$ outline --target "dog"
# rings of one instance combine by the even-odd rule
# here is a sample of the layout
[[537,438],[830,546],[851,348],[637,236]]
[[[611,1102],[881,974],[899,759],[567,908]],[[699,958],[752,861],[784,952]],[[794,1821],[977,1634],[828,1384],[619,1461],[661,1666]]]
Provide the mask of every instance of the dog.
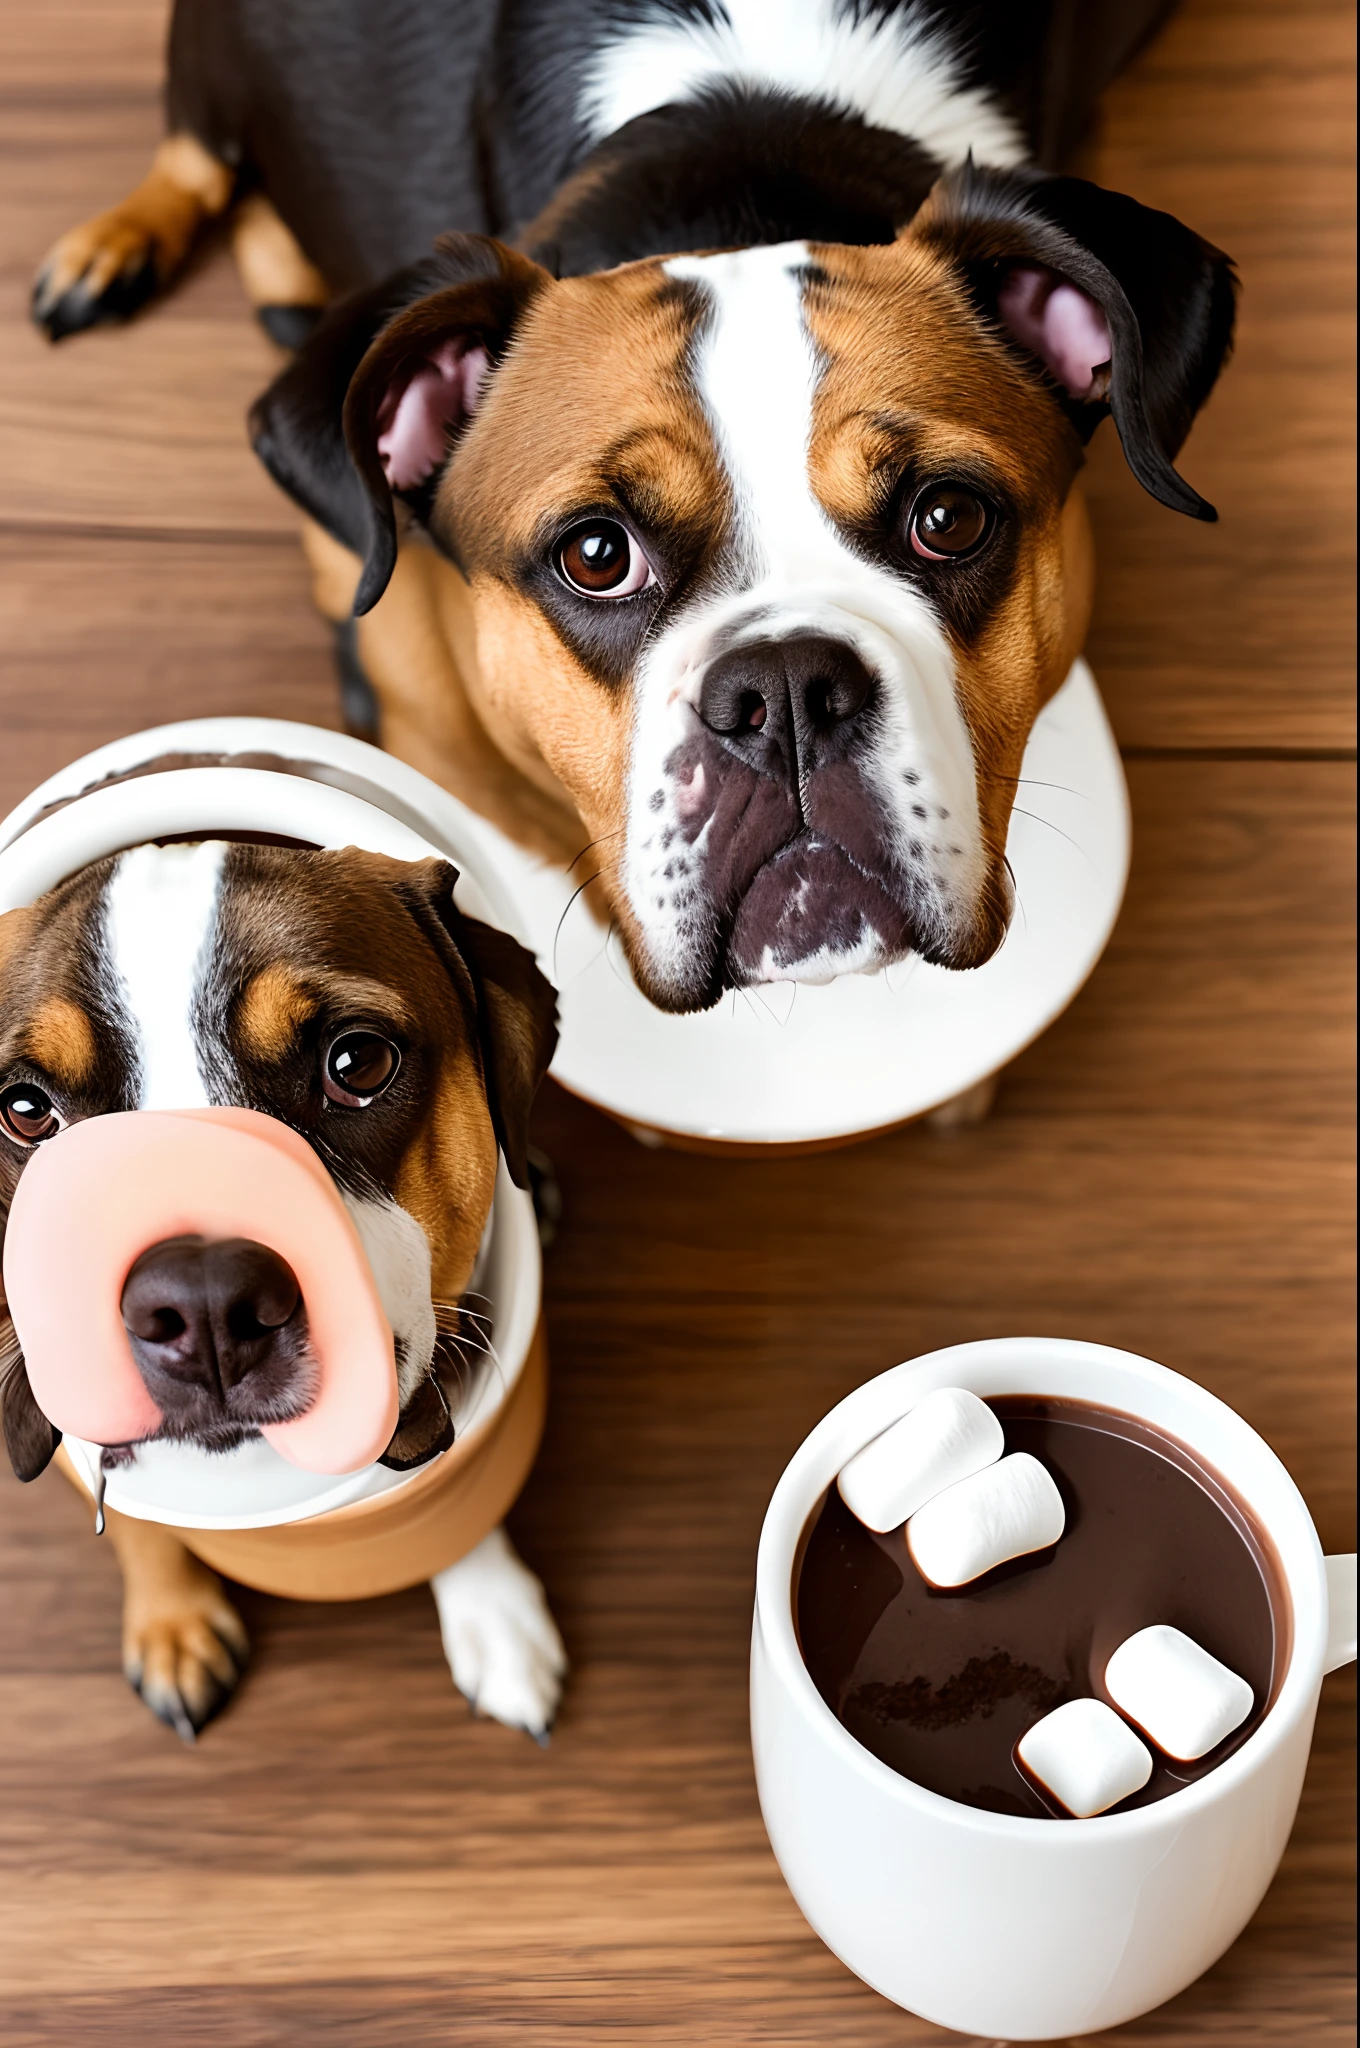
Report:
[[1084,643],[1093,574],[1079,476],[1090,435],[1109,413],[1136,478],[1158,501],[1194,519],[1216,515],[1172,464],[1230,349],[1236,286],[1230,259],[1168,215],[1052,170],[1086,128],[1098,93],[1165,12],[1164,2],[941,6],[901,0],[482,0],[177,0],[169,46],[169,136],[132,197],[57,243],[36,283],[34,316],[54,338],[130,310],[170,278],[204,221],[235,206],[241,271],[269,331],[298,350],[251,415],[255,449],[305,513],[320,606],[337,622],[353,714],[387,745],[549,859],[585,854],[641,990],[663,1010],[702,1011],[731,987],[873,970],[913,952],[953,970],[983,964],[1003,941],[1014,902],[1005,839],[1027,736]]
[[[528,1185],[527,1117],[556,1040],[556,996],[522,946],[454,906],[455,869],[435,858],[407,863],[352,846],[336,851],[211,839],[139,846],[90,863],[29,906],[0,916],[0,1239],[22,1174],[36,1150],[72,1123],[111,1112],[237,1105],[278,1119],[309,1142],[350,1213],[393,1331],[400,1419],[381,1462],[406,1470],[446,1447],[472,1361],[474,1320],[459,1314],[490,1213],[499,1150],[518,1185]],[[223,1452],[309,1404],[307,1321],[290,1268],[265,1244],[180,1238],[149,1246],[131,1270],[120,1304],[136,1366],[163,1419],[159,1436]],[[228,1700],[245,1663],[246,1633],[220,1582],[167,1527],[110,1512],[107,1524],[124,1573],[123,1661],[127,1677],[153,1712],[190,1740]],[[432,1582],[454,1680],[482,1712],[544,1738],[560,1694],[566,1658],[541,1587],[499,1528]],[[0,1299],[0,1364],[5,1442],[17,1477],[31,1481],[51,1461],[60,1437],[35,1400],[7,1306]]]

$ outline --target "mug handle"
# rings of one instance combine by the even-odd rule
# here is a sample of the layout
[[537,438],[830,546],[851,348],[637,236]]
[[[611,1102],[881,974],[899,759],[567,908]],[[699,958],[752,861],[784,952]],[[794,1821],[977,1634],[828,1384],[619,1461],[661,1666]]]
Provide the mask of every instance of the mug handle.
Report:
[[1327,1556],[1324,1560],[1328,1591],[1329,1619],[1323,1666],[1324,1673],[1330,1673],[1355,1660],[1357,1653],[1357,1556],[1353,1553]]

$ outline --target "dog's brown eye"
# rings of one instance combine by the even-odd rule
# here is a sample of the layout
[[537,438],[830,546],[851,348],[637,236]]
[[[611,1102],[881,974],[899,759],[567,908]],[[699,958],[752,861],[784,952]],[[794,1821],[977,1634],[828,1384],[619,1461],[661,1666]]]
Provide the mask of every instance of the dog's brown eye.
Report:
[[946,484],[930,486],[918,493],[909,516],[909,537],[913,550],[925,559],[939,561],[958,560],[976,552],[988,536],[992,523],[991,508],[972,491]]
[[326,1052],[323,1067],[323,1087],[327,1098],[345,1107],[365,1107],[390,1084],[399,1069],[401,1056],[397,1046],[379,1035],[364,1031],[351,1031],[340,1035],[332,1041]]
[[65,1120],[44,1090],[33,1084],[21,1082],[9,1085],[0,1095],[0,1118],[10,1136],[23,1145],[31,1146],[55,1135],[65,1127]]
[[636,594],[655,581],[647,556],[622,523],[602,518],[579,527],[558,546],[556,561],[561,576],[572,588],[589,597],[615,599]]

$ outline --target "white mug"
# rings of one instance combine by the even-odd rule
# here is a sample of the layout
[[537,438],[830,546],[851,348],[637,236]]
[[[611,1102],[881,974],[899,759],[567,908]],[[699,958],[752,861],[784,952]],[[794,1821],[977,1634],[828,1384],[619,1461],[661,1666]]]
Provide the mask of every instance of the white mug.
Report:
[[[1356,1557],[1324,1559],[1307,1507],[1279,1459],[1241,1417],[1192,1381],[1130,1353],[1067,1340],[1007,1339],[956,1346],[898,1366],[854,1391],[819,1424],[788,1464],[769,1505],[759,1546],[751,1672],[752,1742],[760,1802],[774,1852],[794,1897],[816,1932],[855,1973],[896,2003],[946,2028],[1012,2040],[1044,2040],[1114,2026],[1154,2008],[1193,1981],[1230,1945],[1255,1910],[1281,1859],[1298,1804],[1323,1674],[1356,1657]],[[844,1462],[931,1389],[960,1384],[983,1396],[1027,1393],[1087,1401],[1140,1417],[1196,1451],[1247,1503],[1276,1546],[1291,1606],[1292,1641],[1276,1700],[1245,1744],[1197,1782],[1141,1809],[1057,1823],[978,1810],[919,1787],[870,1754],[844,1728],[817,1692],[799,1651],[793,1615],[793,1574],[803,1530]]]

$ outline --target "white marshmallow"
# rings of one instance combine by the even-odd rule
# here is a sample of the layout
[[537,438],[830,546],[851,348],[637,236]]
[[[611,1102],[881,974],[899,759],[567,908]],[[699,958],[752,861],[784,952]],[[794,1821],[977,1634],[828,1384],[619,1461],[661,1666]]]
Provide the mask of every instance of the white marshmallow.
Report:
[[1152,1774],[1153,1758],[1147,1748],[1113,1709],[1098,1699],[1084,1697],[1069,1701],[1048,1714],[1027,1731],[1016,1746],[1016,1754],[1032,1776],[1074,1817],[1087,1818],[1102,1813],[1144,1786]]
[[842,1468],[838,1481],[840,1495],[857,1518],[872,1530],[884,1532],[900,1525],[945,1489],[1002,1458],[1005,1436],[1000,1421],[983,1400],[964,1388],[941,1388],[923,1397],[916,1406],[869,1443]]
[[1060,1494],[1045,1465],[1024,1452],[1012,1454],[941,1492],[907,1521],[906,1538],[913,1561],[927,1582],[939,1588],[965,1585],[1002,1562],[1055,1544],[1064,1532],[1065,1515]]
[[1166,1754],[1183,1762],[1203,1757],[1246,1719],[1254,1704],[1253,1687],[1177,1628],[1156,1624],[1132,1635],[1112,1655],[1105,1670],[1105,1687],[1118,1707]]

